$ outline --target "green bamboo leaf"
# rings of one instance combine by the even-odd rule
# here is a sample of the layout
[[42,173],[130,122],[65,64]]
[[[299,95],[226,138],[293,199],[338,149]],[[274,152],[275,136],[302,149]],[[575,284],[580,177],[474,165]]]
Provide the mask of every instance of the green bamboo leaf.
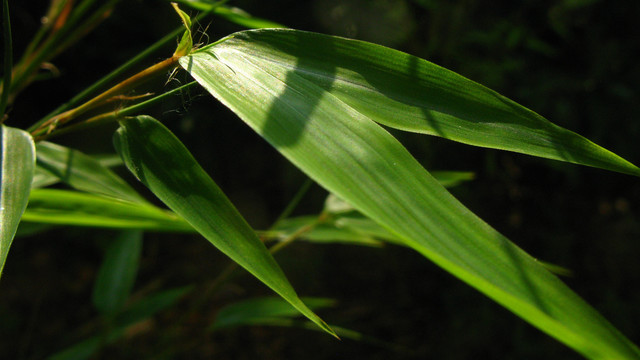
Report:
[[[234,303],[220,309],[213,324],[211,325],[210,330],[217,331],[240,326],[273,326],[303,329],[317,331],[322,331],[311,322],[298,320],[299,313],[281,298],[269,297],[260,297]],[[411,351],[403,347],[368,336],[356,331],[331,324],[331,326],[341,338],[367,343],[393,351],[410,355]],[[322,298],[302,298],[313,311],[335,306],[336,300]]]
[[115,316],[114,323],[115,327],[126,327],[148,318],[160,311],[173,305],[185,295],[193,290],[193,286],[183,286],[185,287],[174,288],[150,295],[139,300],[129,305],[120,313]]
[[[258,297],[234,303],[223,308],[219,311],[214,322],[211,327],[211,330],[233,327],[243,325],[250,325],[261,324],[261,320],[265,319],[280,318],[293,318],[297,317],[301,314],[288,303],[280,298],[272,297]],[[334,306],[337,302],[333,299],[321,298],[310,298],[306,297],[302,299],[309,308],[315,311],[320,309]]]
[[[0,125],[4,120],[6,106],[8,103],[10,92],[12,78],[13,58],[13,47],[11,31],[10,18],[8,0],[2,0],[2,17],[3,39],[3,73],[2,80],[0,83]],[[1,273],[1,267],[0,269],[0,275]]]
[[36,163],[35,171],[32,182],[32,188],[41,188],[49,186],[60,182],[60,178],[50,171],[40,166]]
[[455,187],[465,182],[473,180],[475,177],[475,173],[471,172],[449,171],[430,171],[431,175],[442,185],[447,188]]
[[[121,178],[97,160],[79,151],[67,147],[44,141],[37,144],[36,148],[37,152],[37,162],[38,168],[41,168],[56,176],[61,181],[76,189],[96,194],[100,194],[134,202],[146,202],[143,198],[129,185]],[[42,176],[42,170],[38,170]]]
[[192,24],[191,19],[185,12],[179,9],[177,3],[171,2],[172,6],[179,16],[185,28],[185,31],[174,53],[174,56],[183,56],[189,53],[193,47],[192,38],[191,28]]
[[138,269],[142,248],[142,237],[143,233],[138,230],[133,231],[124,231],[110,243],[105,253],[104,259],[99,271],[93,289],[93,304],[99,312],[105,315],[110,316],[122,309],[129,296],[134,284],[135,279]]
[[80,360],[89,359],[103,346],[113,343],[125,334],[128,327],[148,318],[152,316],[156,313],[171,306],[192,289],[192,287],[182,287],[167,290],[154,294],[148,296],[136,302],[129,306],[122,312],[115,316],[114,325],[115,328],[100,336],[94,336],[84,340],[52,355],[47,359],[52,360]]
[[114,144],[130,171],[171,209],[186,220],[202,235],[220,250],[276,292],[312,321],[329,333],[335,335],[331,329],[301,301],[276,262],[258,237],[215,183],[200,166],[184,146],[169,130],[156,120],[146,115],[120,121],[121,126],[114,136]]
[[[262,30],[238,33],[181,59],[180,64],[204,87],[311,178],[399,237],[404,243],[538,328],[590,359],[640,359],[640,350],[570,289],[535,260],[464,207],[421,166],[399,142],[367,115],[401,117],[396,111],[389,96],[395,96],[384,83],[401,92],[409,104],[422,94],[426,99],[439,99],[434,105],[467,115],[466,105],[484,115],[490,113],[499,117],[492,120],[495,127],[514,126],[521,135],[520,119],[533,130],[525,132],[546,135],[559,134],[557,138],[547,137],[552,146],[523,147],[526,151],[637,174],[637,168],[603,150],[597,150],[582,138],[559,129],[494,93],[434,65],[382,47],[354,41],[287,30]],[[423,109],[430,119],[445,118],[460,126],[473,125],[490,140],[497,141],[486,133],[488,123],[469,122]],[[380,115],[353,106],[359,96],[380,111]],[[355,81],[353,99],[335,88],[349,88],[343,77]],[[528,137],[505,141],[516,148],[521,141],[529,142]],[[506,120],[506,113],[518,118],[498,126],[496,121]],[[446,134],[458,131],[447,126]],[[365,75],[356,73],[361,65]],[[387,112],[387,108],[394,108],[393,114]]]
[[285,239],[289,236],[296,233],[300,229],[306,226],[312,226],[311,230],[299,236],[301,240],[322,244],[331,243],[338,243],[379,247],[383,244],[374,237],[366,233],[358,231],[348,227],[340,226],[340,219],[328,219],[324,222],[318,223],[318,216],[302,216],[298,217],[285,219],[280,222],[271,230],[277,234],[279,239]]
[[[324,90],[363,115],[384,125],[403,130],[435,135],[471,145],[505,150],[611,170],[640,176],[640,169],[613,153],[570,131],[553,124],[539,115],[487,88],[446,69],[419,58],[375,44],[325,35],[286,29],[271,29],[240,32],[200,50],[200,54],[215,53],[223,63],[236,69],[235,63],[240,61],[268,69],[272,72],[306,80],[319,90]],[[189,67],[188,60],[183,59],[183,67]]]
[[2,125],[0,129],[0,226],[0,277],[4,266],[8,253],[22,215],[27,205],[35,164],[35,151],[33,139],[27,132]]
[[195,0],[171,0],[173,1],[200,11],[210,11],[214,14],[230,22],[249,28],[285,28],[284,25],[268,20],[252,16],[245,11],[236,7],[230,7],[222,5],[227,0],[219,1]]
[[21,219],[24,223],[32,223],[109,228],[116,229],[135,229],[157,231],[194,232],[193,228],[187,223],[176,215],[146,203],[134,203],[117,199],[72,191],[51,189],[33,189],[29,197],[29,204]]

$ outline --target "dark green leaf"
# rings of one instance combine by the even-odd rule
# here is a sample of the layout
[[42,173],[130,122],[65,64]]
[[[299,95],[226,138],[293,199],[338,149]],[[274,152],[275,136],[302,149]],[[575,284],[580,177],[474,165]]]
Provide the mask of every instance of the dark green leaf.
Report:
[[0,277],[7,258],[9,250],[22,215],[27,205],[35,166],[35,152],[33,139],[27,132],[14,128],[1,125],[0,130]]
[[[260,320],[275,318],[294,318],[300,315],[299,311],[280,298],[272,297],[260,297],[246,300],[234,303],[223,308],[218,313],[215,321],[212,325],[211,329],[217,329],[245,325],[259,324]],[[316,311],[323,308],[335,306],[335,300],[323,298],[303,298],[303,300],[312,310]]]
[[139,264],[140,257],[142,249],[142,231],[125,231],[110,242],[105,254],[103,262],[98,272],[93,291],[93,303],[97,310],[105,315],[110,316],[122,309],[133,287]]
[[334,334],[320,318],[307,308],[299,298],[276,262],[255,233],[215,183],[200,166],[186,148],[169,130],[156,120],[146,115],[135,118],[124,119],[114,137],[115,146],[130,171],[171,209],[186,220],[202,235],[221,251],[239,264],[289,302],[303,314],[328,332]]
[[101,347],[112,343],[124,335],[127,327],[152,316],[156,313],[174,304],[191,289],[191,286],[167,290],[148,296],[131,305],[124,312],[117,315],[114,324],[115,328],[102,336],[95,336],[82,341],[49,357],[50,360],[82,360],[91,358]]
[[98,161],[86,155],[79,151],[48,142],[41,142],[36,146],[37,154],[37,162],[39,167],[58,177],[61,181],[76,189],[96,194],[100,194],[135,202],[144,202],[141,196],[122,179]]
[[29,205],[24,213],[22,221],[45,224],[98,227],[118,229],[134,229],[162,231],[194,232],[193,228],[183,220],[174,214],[145,203],[134,203],[117,199],[72,191],[48,189],[33,189],[29,198]]

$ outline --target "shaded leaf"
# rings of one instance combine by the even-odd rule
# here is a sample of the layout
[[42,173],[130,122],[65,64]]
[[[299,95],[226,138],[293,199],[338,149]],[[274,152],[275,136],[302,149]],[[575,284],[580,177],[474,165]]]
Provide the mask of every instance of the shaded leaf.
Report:
[[50,171],[40,166],[36,163],[35,171],[32,182],[32,188],[40,188],[49,186],[60,182],[60,178]]
[[332,335],[332,330],[300,300],[278,265],[254,232],[215,183],[200,166],[184,146],[169,130],[156,120],[147,115],[121,120],[121,126],[114,136],[114,145],[130,171],[171,209],[186,220],[202,235],[220,250],[276,292],[312,321]]
[[112,315],[121,309],[127,300],[133,287],[138,269],[142,248],[142,231],[125,231],[110,242],[105,254],[103,261],[96,278],[93,290],[93,303],[96,308],[101,313],[108,316]]
[[181,287],[160,292],[146,297],[133,304],[122,313],[116,317],[115,328],[109,331],[105,335],[91,337],[67,348],[49,357],[52,360],[82,360],[91,358],[101,347],[113,343],[125,334],[127,327],[146,319],[152,316],[156,313],[174,304],[192,288],[190,287]]
[[[214,322],[211,327],[212,330],[243,325],[253,325],[260,324],[260,320],[276,318],[294,318],[300,316],[299,311],[280,298],[272,297],[259,297],[237,302],[222,308],[218,313]],[[316,311],[323,308],[335,306],[336,300],[324,298],[308,298],[301,298],[310,309]]]
[[118,229],[134,229],[162,231],[194,232],[193,228],[187,223],[176,215],[148,204],[130,202],[117,199],[73,191],[49,189],[35,189],[31,192],[29,205],[23,216],[22,221],[35,223],[80,226],[100,227]]
[[117,327],[127,327],[152,316],[158,312],[171,306],[193,289],[193,286],[184,286],[186,287],[175,288],[163,291],[143,298],[127,306],[124,310],[115,316],[114,321],[114,325]]
[[[245,325],[258,326],[272,326],[298,328],[316,331],[321,330],[311,322],[297,320],[299,313],[281,298],[263,297],[250,299],[234,303],[222,308],[218,313],[215,320],[209,329],[216,331]],[[356,331],[331,324],[331,326],[341,338],[364,342],[397,352],[411,353],[408,349],[368,336]],[[325,308],[335,306],[336,300],[322,298],[303,298],[306,304],[315,311]]]
[[[599,314],[533,258],[485,223],[462,205],[423,168],[398,141],[374,121],[389,117],[385,122],[412,120],[411,114],[428,114],[422,123],[438,124],[437,133],[478,145],[504,147],[537,155],[614,169],[622,172],[639,173],[637,168],[585,139],[554,125],[490,90],[427,62],[396,51],[361,42],[289,30],[263,30],[238,33],[181,59],[180,64],[204,87],[311,178],[399,237],[404,243],[538,328],[591,359],[640,359],[640,351]],[[421,109],[416,103],[430,106]],[[481,116],[470,120],[466,116]]]
[[472,172],[445,171],[430,171],[431,175],[442,185],[447,188],[455,187],[459,185],[464,182],[473,180],[475,178],[475,174]]
[[135,202],[144,202],[144,199],[122,179],[102,164],[97,160],[78,151],[52,143],[43,141],[37,144],[37,159],[38,167],[48,171],[59,178],[59,180],[76,189],[96,194],[100,194]]
[[33,139],[28,133],[22,130],[1,125],[0,130],[0,277],[7,258],[9,250],[22,215],[27,205],[35,166],[35,152]]

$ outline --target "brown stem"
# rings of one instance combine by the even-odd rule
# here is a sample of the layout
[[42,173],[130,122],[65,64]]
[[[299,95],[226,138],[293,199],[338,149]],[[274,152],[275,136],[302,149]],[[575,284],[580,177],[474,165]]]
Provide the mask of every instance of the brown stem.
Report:
[[157,75],[163,73],[175,66],[180,56],[174,56],[156,64],[138,73],[116,85],[106,91],[77,107],[59,114],[46,121],[38,128],[31,133],[36,137],[49,134],[59,126],[65,124],[90,110],[108,103],[114,96],[119,96],[152,79]]

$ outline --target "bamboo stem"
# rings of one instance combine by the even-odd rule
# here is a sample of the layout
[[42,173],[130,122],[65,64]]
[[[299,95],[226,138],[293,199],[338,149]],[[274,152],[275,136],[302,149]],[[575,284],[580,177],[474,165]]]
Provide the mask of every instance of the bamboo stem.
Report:
[[77,107],[56,115],[43,123],[35,130],[31,132],[34,137],[41,137],[49,134],[58,127],[65,124],[83,114],[93,109],[106,104],[115,97],[122,95],[138,86],[142,85],[156,76],[170,70],[177,65],[179,56],[173,56],[167,59],[149,67],[134,75]]

